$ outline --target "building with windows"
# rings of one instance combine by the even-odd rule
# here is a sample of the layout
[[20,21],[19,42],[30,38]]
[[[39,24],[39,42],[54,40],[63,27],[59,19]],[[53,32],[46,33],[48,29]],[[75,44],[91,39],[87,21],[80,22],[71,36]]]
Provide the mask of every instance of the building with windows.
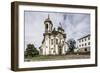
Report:
[[45,19],[44,23],[45,27],[45,31],[43,35],[44,37],[42,43],[42,45],[40,47],[40,55],[61,55],[66,54],[66,42],[65,44],[66,35],[63,28],[62,27],[60,22],[60,25],[57,29],[53,28],[53,24],[49,16],[49,14],[47,19]]
[[78,46],[79,50],[77,51],[82,52],[90,52],[90,34],[87,35],[78,39]]

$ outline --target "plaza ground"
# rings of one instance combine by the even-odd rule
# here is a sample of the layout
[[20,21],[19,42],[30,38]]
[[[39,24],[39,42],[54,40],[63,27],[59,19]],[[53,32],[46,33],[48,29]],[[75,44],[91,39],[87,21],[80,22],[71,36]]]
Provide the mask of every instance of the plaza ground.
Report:
[[25,61],[49,61],[60,60],[64,60],[77,59],[86,59],[90,58],[90,55],[88,54],[80,54],[82,55],[76,54],[70,54],[66,55],[57,55],[53,56],[55,55],[49,56],[51,55],[47,56],[43,56],[39,55],[34,57],[29,58],[25,58]]

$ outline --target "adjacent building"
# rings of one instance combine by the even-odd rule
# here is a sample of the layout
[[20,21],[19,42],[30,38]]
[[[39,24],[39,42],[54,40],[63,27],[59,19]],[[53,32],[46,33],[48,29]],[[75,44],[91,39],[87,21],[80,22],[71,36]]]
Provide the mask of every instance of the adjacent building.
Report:
[[53,24],[49,16],[49,14],[47,19],[45,19],[44,23],[45,27],[45,31],[43,35],[44,37],[42,43],[42,45],[40,47],[40,54],[43,55],[61,55],[66,54],[66,45],[65,41],[66,39],[66,35],[63,28],[62,27],[60,22],[60,25],[57,29],[53,28]]
[[78,46],[79,50],[77,51],[82,52],[90,52],[90,43],[91,45],[90,40],[90,34],[87,35],[82,37],[78,39]]

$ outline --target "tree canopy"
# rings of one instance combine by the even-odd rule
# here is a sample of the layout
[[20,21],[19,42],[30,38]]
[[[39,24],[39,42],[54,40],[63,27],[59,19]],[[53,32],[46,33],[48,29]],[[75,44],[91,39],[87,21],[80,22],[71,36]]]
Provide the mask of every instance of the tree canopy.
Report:
[[35,44],[28,44],[26,49],[25,52],[25,57],[33,57],[40,54],[39,53],[39,52],[34,45]]
[[66,42],[68,43],[69,51],[70,52],[74,52],[74,50],[76,47],[76,41],[74,39],[70,39]]

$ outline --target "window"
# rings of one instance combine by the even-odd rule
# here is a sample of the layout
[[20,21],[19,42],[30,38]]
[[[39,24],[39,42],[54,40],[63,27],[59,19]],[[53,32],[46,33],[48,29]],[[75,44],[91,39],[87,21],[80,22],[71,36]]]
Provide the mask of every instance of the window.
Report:
[[56,39],[56,44],[58,44],[58,39]]
[[48,24],[46,24],[46,29],[48,29]]
[[88,45],[90,45],[90,42],[88,42]]
[[78,46],[81,47],[81,45]]
[[84,41],[82,38],[82,43]]
[[85,47],[87,45],[85,42]]
[[88,40],[90,40],[90,37],[88,37]]
[[86,42],[86,37],[85,40]]
[[81,45],[84,46],[84,44]]
[[55,50],[52,52],[55,53]]
[[51,45],[53,45],[53,39],[51,39]]

